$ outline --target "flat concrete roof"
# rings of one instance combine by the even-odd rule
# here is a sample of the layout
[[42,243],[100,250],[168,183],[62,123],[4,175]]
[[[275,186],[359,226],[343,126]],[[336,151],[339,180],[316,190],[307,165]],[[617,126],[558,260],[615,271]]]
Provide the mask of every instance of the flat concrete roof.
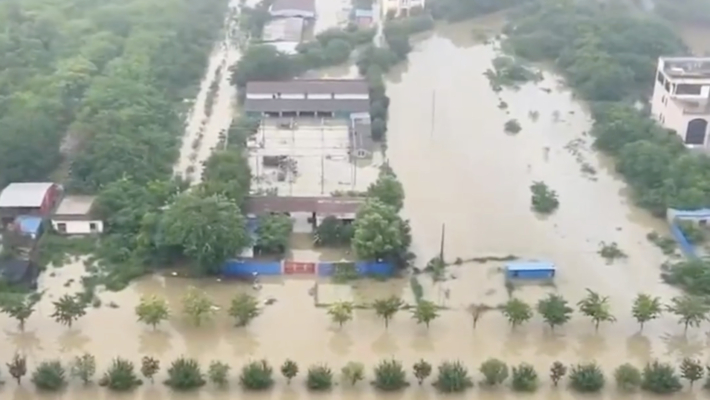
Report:
[[369,88],[367,82],[363,79],[294,79],[286,81],[255,81],[247,83],[246,90],[246,94],[273,94],[277,93],[286,94],[333,94],[369,94]]
[[244,110],[248,112],[348,112],[353,113],[368,112],[370,107],[369,99],[273,99],[246,99],[244,106]]
[[291,197],[269,196],[264,196],[260,197],[247,197],[244,209],[246,213],[259,215],[274,212],[294,213],[295,212],[315,212],[320,215],[355,214],[365,202],[365,198],[345,197]]
[[42,204],[48,191],[54,184],[50,182],[35,183],[33,182],[24,182],[22,183],[10,183],[0,194],[0,207],[9,208],[18,208],[23,207],[36,208],[41,207]]
[[710,57],[660,57],[661,67],[665,73],[667,75],[674,78],[689,79],[695,79],[706,80],[710,79]]
[[315,0],[275,0],[270,9],[270,11],[295,10],[310,13],[315,13],[316,9],[315,4]]
[[264,42],[284,41],[291,42],[300,42],[302,37],[304,22],[302,18],[292,17],[294,18],[288,18],[274,19],[267,23],[264,28],[262,38]]
[[89,214],[95,198],[95,196],[70,195],[63,198],[54,215],[57,216],[81,216]]

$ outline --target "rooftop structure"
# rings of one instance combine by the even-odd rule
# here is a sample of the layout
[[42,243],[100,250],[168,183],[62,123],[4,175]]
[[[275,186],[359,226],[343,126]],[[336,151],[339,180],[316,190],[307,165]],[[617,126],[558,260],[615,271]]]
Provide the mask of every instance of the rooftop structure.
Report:
[[289,18],[274,19],[267,23],[264,28],[262,38],[263,42],[288,42],[297,44],[301,41],[303,33],[304,21],[300,18],[293,17]]
[[269,10],[271,15],[274,17],[297,17],[313,19],[316,15],[315,0],[275,0]]
[[383,16],[388,18],[405,17],[409,16],[415,9],[423,9],[426,3],[425,0],[383,0],[380,2],[381,8],[381,12]]
[[84,216],[89,215],[96,196],[72,196],[74,195],[64,197],[58,207],[54,214],[55,217],[62,216]]
[[696,148],[705,150],[709,147],[708,138],[708,121],[710,117],[710,57],[661,57],[658,61],[656,76],[651,104],[651,113],[654,119],[667,128],[675,131],[680,136],[687,147]]
[[0,195],[0,207],[7,208],[40,208],[43,204],[48,193],[54,184],[49,182],[37,183],[28,183],[12,183],[5,188]]
[[331,197],[290,197],[265,196],[261,197],[251,197],[247,198],[244,208],[245,212],[249,214],[261,215],[273,212],[278,213],[287,213],[306,212],[315,213],[321,215],[329,215],[352,214],[356,213],[365,202],[365,198]]
[[505,265],[507,279],[549,279],[554,278],[556,272],[556,268],[554,264],[550,262],[526,261],[520,261],[518,262],[510,262]]

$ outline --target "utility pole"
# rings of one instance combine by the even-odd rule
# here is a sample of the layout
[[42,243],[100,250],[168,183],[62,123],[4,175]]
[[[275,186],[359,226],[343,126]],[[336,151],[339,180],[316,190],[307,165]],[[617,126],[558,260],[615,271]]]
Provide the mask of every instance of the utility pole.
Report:
[[444,257],[445,237],[445,224],[442,224],[441,234],[440,253],[439,255],[441,262],[444,262]]
[[436,91],[432,92],[431,113],[431,122],[430,133],[430,137],[433,137],[434,132],[435,128],[435,124],[436,104]]

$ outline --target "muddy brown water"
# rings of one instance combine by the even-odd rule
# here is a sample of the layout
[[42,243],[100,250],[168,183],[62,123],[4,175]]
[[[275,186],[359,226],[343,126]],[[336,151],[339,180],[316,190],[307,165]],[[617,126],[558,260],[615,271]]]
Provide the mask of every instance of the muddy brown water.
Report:
[[[459,358],[474,372],[487,357],[497,357],[511,363],[528,362],[538,367],[543,381],[541,390],[529,398],[573,398],[571,391],[550,389],[545,370],[556,359],[569,363],[596,359],[608,372],[624,361],[639,365],[654,358],[675,361],[687,355],[704,359],[707,325],[686,334],[671,315],[649,323],[641,335],[628,310],[635,293],[642,291],[668,298],[678,293],[659,282],[660,251],[644,239],[647,231],[664,229],[664,224],[630,205],[623,182],[610,171],[610,163],[590,150],[589,119],[585,109],[548,73],[542,83],[494,94],[483,75],[496,51],[491,46],[473,42],[470,32],[483,21],[440,29],[418,41],[408,63],[391,75],[387,90],[392,99],[388,155],[407,192],[404,213],[412,221],[415,249],[421,264],[438,251],[440,226],[447,224],[446,254],[448,258],[511,254],[554,261],[560,269],[555,287],[525,287],[513,293],[531,302],[554,290],[575,301],[582,297],[587,286],[609,296],[619,322],[602,326],[597,334],[588,320],[579,316],[553,334],[537,318],[513,332],[497,312],[486,313],[474,331],[465,308],[472,303],[498,304],[507,298],[498,263],[479,264],[471,263],[449,268],[449,281],[435,285],[422,277],[426,297],[449,307],[428,330],[415,324],[404,311],[397,315],[387,331],[371,310],[356,310],[355,319],[341,330],[335,327],[309,294],[314,279],[266,279],[257,297],[278,299],[246,328],[235,328],[224,312],[235,293],[253,290],[244,284],[153,276],[142,278],[120,293],[100,293],[104,306],[91,310],[69,330],[51,321],[51,302],[63,294],[76,292],[84,266],[80,261],[54,269],[41,277],[41,287],[49,291],[22,333],[13,321],[2,314],[0,323],[6,339],[0,342],[0,359],[4,364],[16,350],[27,354],[31,370],[41,360],[55,357],[66,361],[83,352],[95,354],[102,371],[116,355],[138,362],[143,354],[161,358],[164,368],[180,354],[196,358],[204,365],[215,358],[232,364],[231,390],[215,390],[211,385],[190,395],[175,394],[159,384],[146,384],[131,394],[119,395],[73,382],[62,395],[37,395],[28,379],[21,387],[8,380],[0,390],[4,397],[19,400],[40,398],[89,400],[100,399],[225,399],[240,396],[247,398],[306,398],[302,375],[288,387],[279,377],[275,390],[264,394],[243,394],[237,386],[238,369],[250,360],[265,358],[277,365],[288,357],[300,362],[302,371],[310,364],[327,363],[337,371],[351,359],[370,366],[385,357],[396,357],[409,365],[422,357],[434,363]],[[411,302],[412,296],[406,279],[383,282],[361,281],[349,287],[321,282],[320,301],[350,300],[364,301],[395,294]],[[180,314],[181,296],[191,284],[203,289],[222,307],[214,320],[199,327],[190,326]],[[155,331],[137,322],[133,310],[140,297],[151,293],[168,299],[174,315]],[[542,179],[560,194],[561,208],[550,218],[537,218],[529,209],[529,184]],[[331,394],[344,399],[377,398],[430,398],[435,396],[430,387],[413,387],[401,394],[377,395],[364,382],[357,388],[340,385]],[[617,242],[630,259],[608,265],[596,254],[600,241]],[[307,237],[296,236],[294,256],[336,260],[340,253],[320,254],[307,249]],[[509,390],[490,391],[474,389],[479,397],[494,399],[516,396]],[[503,133],[503,124],[512,117],[520,120],[523,130],[514,136]],[[597,170],[593,178],[580,172],[582,162]],[[622,397],[609,387],[603,397]],[[499,98],[508,103],[508,110],[498,109]],[[436,107],[432,114],[432,93],[436,93]],[[677,398],[694,396],[687,389]],[[532,111],[540,114],[535,122],[529,117]]]

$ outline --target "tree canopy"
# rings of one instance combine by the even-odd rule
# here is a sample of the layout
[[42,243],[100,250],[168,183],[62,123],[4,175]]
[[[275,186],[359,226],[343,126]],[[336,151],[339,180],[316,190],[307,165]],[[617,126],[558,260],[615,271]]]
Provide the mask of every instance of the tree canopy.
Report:
[[391,259],[401,257],[403,252],[407,250],[411,241],[409,223],[401,218],[394,207],[385,204],[375,199],[370,199],[358,213],[354,223],[353,247],[358,257],[365,260],[382,259]]

